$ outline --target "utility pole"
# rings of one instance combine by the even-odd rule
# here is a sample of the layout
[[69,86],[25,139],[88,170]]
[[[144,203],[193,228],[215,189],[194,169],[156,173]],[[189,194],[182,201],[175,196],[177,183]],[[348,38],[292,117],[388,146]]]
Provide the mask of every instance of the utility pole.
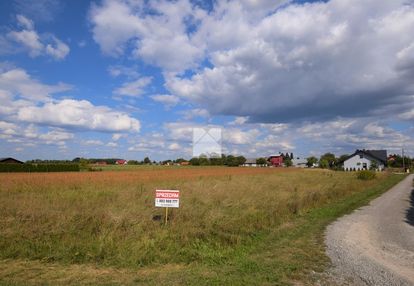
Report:
[[404,148],[402,148],[402,153],[403,167],[404,172],[406,172],[405,163],[404,152]]

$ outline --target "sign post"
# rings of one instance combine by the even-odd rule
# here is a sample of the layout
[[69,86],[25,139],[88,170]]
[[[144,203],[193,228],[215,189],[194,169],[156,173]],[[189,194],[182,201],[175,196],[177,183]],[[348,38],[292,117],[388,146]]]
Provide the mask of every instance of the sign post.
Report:
[[179,208],[179,200],[180,194],[179,190],[156,190],[155,199],[155,206],[158,207],[164,207],[166,208],[165,213],[165,225],[167,224],[168,218],[168,208],[170,207],[175,208]]

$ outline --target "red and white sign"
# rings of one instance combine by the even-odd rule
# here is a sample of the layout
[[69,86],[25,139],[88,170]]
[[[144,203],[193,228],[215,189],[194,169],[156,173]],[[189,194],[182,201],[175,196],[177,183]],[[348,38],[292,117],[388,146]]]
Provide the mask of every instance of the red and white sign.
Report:
[[155,206],[158,207],[168,207],[179,208],[179,198],[180,194],[179,190],[156,190],[155,201]]

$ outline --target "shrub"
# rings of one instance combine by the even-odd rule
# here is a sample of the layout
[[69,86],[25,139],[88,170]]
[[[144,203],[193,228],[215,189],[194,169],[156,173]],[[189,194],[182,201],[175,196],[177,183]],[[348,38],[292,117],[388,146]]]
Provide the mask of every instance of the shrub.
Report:
[[363,171],[358,171],[357,174],[357,178],[361,180],[371,180],[375,178],[376,177],[376,173],[374,171],[366,170],[361,170]]

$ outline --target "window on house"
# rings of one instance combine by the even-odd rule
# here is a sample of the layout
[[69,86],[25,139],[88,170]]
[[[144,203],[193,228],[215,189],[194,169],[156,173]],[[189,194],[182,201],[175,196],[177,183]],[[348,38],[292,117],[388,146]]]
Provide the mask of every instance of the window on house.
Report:
[[364,158],[363,157],[363,155],[359,155],[360,159]]

